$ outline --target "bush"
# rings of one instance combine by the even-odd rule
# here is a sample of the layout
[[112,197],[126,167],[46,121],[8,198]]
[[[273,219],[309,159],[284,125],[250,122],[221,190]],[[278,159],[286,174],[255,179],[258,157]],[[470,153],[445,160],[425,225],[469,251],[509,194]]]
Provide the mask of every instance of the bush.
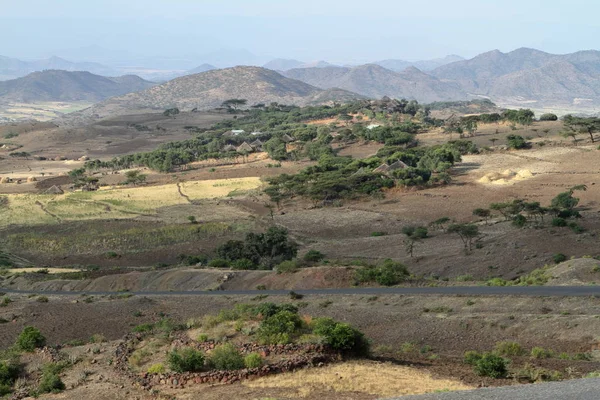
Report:
[[208,267],[211,268],[229,268],[230,266],[230,262],[224,259],[213,259],[208,263]]
[[539,119],[541,121],[556,121],[558,120],[558,116],[556,114],[550,113],[544,113],[546,114],[542,114]]
[[143,324],[141,324],[134,327],[132,331],[135,333],[140,333],[151,332],[153,329],[153,324],[147,323]]
[[524,354],[524,350],[520,344],[516,342],[506,341],[498,342],[495,347],[495,353],[506,356],[519,356]]
[[567,226],[567,221],[564,219],[559,217],[555,217],[554,219],[553,217],[551,224],[556,227],[563,227]]
[[65,386],[61,379],[57,374],[51,373],[43,373],[38,389],[39,393],[57,393],[65,389]]
[[291,260],[287,261],[284,261],[279,264],[276,268],[276,270],[278,274],[285,273],[293,273],[297,271],[298,270],[298,266],[296,262],[297,261]]
[[474,370],[477,375],[481,376],[485,376],[493,378],[500,378],[505,377],[507,373],[507,369],[508,361],[505,359],[495,354],[491,353],[484,353],[479,360],[477,360],[474,366]]
[[403,282],[410,274],[404,265],[398,262],[395,262],[390,259],[386,259],[381,266],[368,266],[358,269],[355,273],[355,279],[359,282],[372,282],[374,281],[381,285],[390,286]]
[[313,333],[323,337],[326,344],[332,348],[341,352],[364,356],[369,353],[369,343],[363,333],[347,324],[337,322],[330,318],[319,318],[314,320],[312,325]]
[[201,343],[207,342],[208,340],[208,335],[206,334],[199,334],[197,338],[197,341]]
[[235,370],[244,368],[245,364],[244,359],[238,350],[231,344],[227,343],[217,347],[211,352],[208,361],[209,367],[220,370]]
[[544,349],[545,348],[539,347],[534,347],[531,351],[531,357],[534,358],[539,359],[550,358],[552,355],[552,351]]
[[263,320],[260,325],[257,334],[259,341],[265,344],[286,344],[290,342],[291,337],[299,331],[302,327],[303,323],[299,316],[294,312],[283,310]]
[[249,369],[262,367],[263,361],[263,360],[261,356],[257,353],[251,353],[244,357],[244,366]]
[[11,393],[11,387],[17,379],[20,372],[20,367],[16,364],[5,362],[0,362],[0,396],[2,396]]
[[509,148],[512,149],[523,149],[527,147],[527,143],[523,137],[518,135],[508,135],[507,138],[508,143],[507,143]]
[[557,264],[561,263],[567,260],[567,256],[561,253],[559,253],[553,255],[553,261]]
[[204,357],[203,353],[195,349],[187,347],[179,350],[174,350],[168,353],[167,357],[167,361],[172,371],[179,372],[196,372],[201,371],[204,366]]
[[476,351],[468,351],[464,353],[464,355],[463,359],[466,364],[475,366],[474,365],[482,358],[482,355]]
[[322,261],[325,257],[326,256],[322,253],[316,250],[310,250],[303,256],[304,261],[309,262],[318,262]]
[[521,227],[520,228],[525,226],[527,222],[527,218],[523,215],[521,214],[517,214],[513,219],[512,224],[517,227]]
[[250,260],[243,258],[245,259],[240,259],[236,260],[231,263],[231,268],[235,270],[253,270],[257,269],[257,266]]
[[16,345],[20,350],[28,352],[33,352],[37,348],[44,346],[46,339],[39,330],[30,326],[26,326],[23,330],[17,339]]
[[165,368],[164,364],[160,363],[156,363],[149,367],[147,372],[151,374],[161,374],[165,372]]

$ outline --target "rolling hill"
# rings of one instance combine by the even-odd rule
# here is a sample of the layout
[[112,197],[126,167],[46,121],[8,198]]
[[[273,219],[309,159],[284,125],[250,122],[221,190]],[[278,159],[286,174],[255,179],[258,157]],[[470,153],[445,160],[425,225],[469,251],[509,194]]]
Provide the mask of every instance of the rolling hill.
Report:
[[87,72],[75,72],[59,70],[48,70],[40,72],[35,72],[21,78],[0,82],[0,100],[30,103],[49,101],[78,101],[97,102],[113,96],[146,89],[155,84],[133,75],[129,75],[113,78],[104,77]]
[[415,99],[421,102],[426,102],[467,99],[467,95],[456,84],[443,82],[434,77],[423,72],[414,67],[410,67],[401,72],[395,72],[375,64],[368,64],[352,68],[340,67],[310,68],[293,69],[285,72],[285,76],[305,82],[323,89],[328,89],[336,87],[357,93],[372,98],[379,98],[386,96],[397,98]]
[[331,101],[345,101],[362,97],[360,95],[339,89],[324,90],[300,81],[288,78],[274,71],[264,68],[243,66],[209,71],[198,74],[184,76],[140,92],[131,93],[109,99],[92,107],[90,111],[100,117],[108,115],[114,115],[132,113],[138,110],[159,110],[175,107],[185,110],[197,109],[202,110],[218,107],[227,99],[236,98],[247,99],[249,104],[277,102],[285,104],[303,105],[321,103]]

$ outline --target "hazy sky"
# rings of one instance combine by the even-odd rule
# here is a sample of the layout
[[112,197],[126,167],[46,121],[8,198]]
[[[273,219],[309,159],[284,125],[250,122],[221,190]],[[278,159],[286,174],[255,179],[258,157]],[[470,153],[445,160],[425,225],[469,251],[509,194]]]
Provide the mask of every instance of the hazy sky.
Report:
[[4,34],[0,46],[0,55],[33,58],[57,53],[78,55],[66,50],[93,45],[122,52],[126,55],[186,57],[196,63],[204,62],[198,56],[223,49],[245,49],[265,59],[276,57],[294,58],[306,61],[325,59],[335,62],[356,63],[392,58],[413,60],[439,57],[453,53],[468,57],[496,48],[506,52],[519,47],[533,47],[550,52],[563,53],[596,47],[600,31],[600,24],[596,22],[600,4],[591,0],[431,0],[427,1],[383,0],[376,1],[354,0],[31,0],[0,0],[0,25]]

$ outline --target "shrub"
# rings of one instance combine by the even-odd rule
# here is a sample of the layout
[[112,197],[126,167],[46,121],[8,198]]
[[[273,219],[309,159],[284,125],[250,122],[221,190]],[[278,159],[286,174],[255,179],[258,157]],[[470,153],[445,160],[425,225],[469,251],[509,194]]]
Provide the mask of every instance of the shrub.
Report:
[[303,256],[304,261],[309,262],[318,262],[322,261],[325,257],[326,256],[322,253],[316,250],[310,250]]
[[291,336],[297,333],[303,325],[303,323],[299,316],[295,313],[290,311],[285,310],[277,312],[277,313],[263,320],[260,325],[257,334],[259,341],[265,344],[285,344],[290,342]]
[[201,343],[207,342],[208,340],[208,335],[206,334],[199,334],[197,338],[197,341]]
[[238,350],[231,344],[227,343],[216,347],[210,354],[208,362],[211,368],[222,370],[235,370],[243,368],[245,367],[244,359]]
[[151,374],[161,374],[165,372],[165,368],[164,364],[160,363],[155,363],[157,364],[154,364],[149,367],[147,372]]
[[524,350],[520,344],[516,342],[508,341],[504,341],[502,342],[498,342],[495,347],[495,353],[506,356],[519,356],[523,354]]
[[512,224],[517,227],[521,227],[520,228],[525,226],[527,222],[527,218],[523,215],[521,214],[517,214],[517,215],[513,217]]
[[482,354],[481,354],[476,351],[468,351],[464,353],[464,358],[463,356],[464,363],[468,364],[469,365],[473,365],[473,366],[482,358]]
[[567,260],[567,256],[561,253],[559,253],[553,255],[553,261],[557,264],[561,263]]
[[277,273],[279,274],[284,273],[293,273],[297,271],[298,270],[298,266],[295,260],[289,260],[288,261],[284,261],[279,264],[276,268]]
[[5,362],[0,362],[0,396],[6,395],[11,392],[11,387],[14,383],[18,377],[20,371],[20,367],[16,364]]
[[193,348],[188,347],[178,350],[174,350],[168,353],[167,357],[167,361],[171,369],[176,372],[197,372],[203,369],[204,363],[204,357],[203,353]]
[[374,281],[381,285],[390,286],[403,282],[409,276],[409,272],[403,264],[394,261],[390,259],[386,259],[381,266],[368,266],[358,269],[355,274],[355,279],[360,282],[372,282]]
[[369,343],[363,333],[348,324],[337,322],[330,318],[318,318],[313,321],[312,325],[314,334],[322,336],[325,340],[325,343],[334,349],[346,353],[350,353],[354,355],[367,355],[369,352]]
[[253,270],[257,269],[257,267],[251,260],[247,259],[243,258],[245,259],[240,259],[236,260],[231,263],[231,268],[235,270]]
[[527,147],[527,143],[523,137],[518,135],[508,135],[507,137],[508,147],[511,149],[523,149]]
[[93,334],[90,339],[90,343],[101,343],[106,342],[106,338],[101,334]]
[[539,359],[550,358],[552,355],[552,351],[544,349],[545,348],[539,347],[533,347],[531,351],[531,357],[534,358]]
[[46,339],[39,330],[30,326],[26,326],[23,330],[17,339],[16,345],[20,350],[28,352],[33,352],[37,348],[44,346]]
[[376,237],[385,236],[387,235],[387,233],[382,231],[374,231],[376,232],[372,232],[371,235],[372,237]]
[[556,121],[558,120],[558,116],[556,114],[550,113],[544,113],[546,114],[542,114],[539,119],[541,121]]
[[57,393],[65,389],[65,386],[60,377],[56,374],[48,372],[44,372],[42,376],[38,389],[39,393]]
[[230,266],[230,262],[224,259],[213,259],[208,263],[208,267],[211,268],[229,268]]
[[244,357],[244,366],[249,369],[254,368],[258,368],[262,366],[263,362],[263,360],[261,356],[257,353],[251,353]]
[[491,353],[484,353],[479,360],[477,360],[474,366],[474,370],[477,375],[481,376],[485,376],[493,378],[500,378],[505,377],[507,373],[507,369],[508,361],[505,359],[495,354]]
[[553,217],[551,224],[556,227],[563,227],[567,226],[567,221],[564,219],[559,217],[555,217],[554,219]]

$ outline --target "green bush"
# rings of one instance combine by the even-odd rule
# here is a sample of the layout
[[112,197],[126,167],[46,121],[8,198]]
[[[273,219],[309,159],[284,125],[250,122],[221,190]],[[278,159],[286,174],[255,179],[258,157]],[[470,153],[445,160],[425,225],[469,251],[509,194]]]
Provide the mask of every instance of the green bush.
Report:
[[164,364],[160,363],[157,363],[152,365],[148,368],[147,372],[151,374],[161,374],[165,372],[165,368]]
[[322,261],[325,257],[326,256],[322,253],[316,250],[310,250],[303,256],[304,261],[309,262],[318,262]]
[[527,147],[527,143],[523,137],[518,135],[508,135],[507,137],[508,147],[511,149],[523,149]]
[[26,326],[16,340],[16,345],[20,350],[28,352],[33,352],[37,348],[45,346],[46,339],[39,330],[30,326]]
[[199,334],[197,338],[197,341],[201,343],[207,342],[208,340],[208,335],[206,334]]
[[520,344],[516,342],[508,341],[504,341],[502,342],[498,342],[495,347],[495,352],[500,355],[509,356],[519,356],[524,354],[524,350]]
[[19,365],[13,363],[5,362],[0,362],[0,396],[3,396],[12,392],[11,388],[14,383],[18,377],[21,369]]
[[60,373],[67,365],[66,363],[51,363],[45,365],[42,370],[42,375],[38,389],[39,393],[57,393],[65,389],[65,385],[62,381],[59,375]]
[[363,333],[349,325],[344,323],[337,322],[330,318],[318,318],[313,321],[312,325],[313,333],[323,337],[326,344],[332,348],[341,352],[364,356],[369,353],[369,343]]
[[230,266],[230,262],[224,259],[213,259],[208,263],[208,267],[211,268],[229,268]]
[[284,344],[289,343],[293,335],[296,335],[303,326],[303,322],[297,314],[297,313],[285,310],[284,311],[280,311],[262,321],[257,332],[257,336],[260,342],[266,344]]
[[187,347],[179,350],[174,350],[168,353],[167,357],[167,361],[172,371],[179,372],[196,372],[201,371],[204,366],[204,357],[203,353],[193,348]]
[[257,269],[257,265],[255,264],[250,260],[243,258],[245,259],[240,259],[236,260],[231,263],[231,268],[235,270],[253,270]]
[[521,227],[520,228],[525,226],[527,222],[527,218],[523,215],[521,214],[517,214],[517,215],[513,217],[512,224],[517,227]]
[[263,365],[263,360],[261,356],[257,353],[251,353],[244,357],[244,366],[249,369],[262,367],[261,366]]
[[366,266],[355,271],[355,279],[359,282],[376,282],[381,285],[388,286],[396,285],[404,281],[410,274],[404,265],[398,262],[395,262],[390,259],[386,259],[381,266]]
[[567,226],[567,221],[564,219],[559,217],[555,217],[554,219],[553,217],[551,224],[556,227],[563,227]]
[[533,347],[531,351],[531,356],[532,358],[541,359],[550,358],[552,355],[552,351],[544,349],[545,348],[539,347]]
[[505,359],[495,354],[491,353],[484,353],[479,360],[477,360],[474,366],[474,370],[477,375],[481,376],[485,376],[493,378],[501,378],[506,376],[507,372],[508,361]]
[[550,113],[544,113],[546,114],[542,114],[539,119],[541,121],[556,121],[558,120],[558,116],[556,114]]
[[298,270],[298,266],[295,260],[289,260],[288,261],[284,261],[279,264],[276,268],[276,272],[279,274],[284,273],[293,273],[297,271]]
[[244,368],[245,364],[244,359],[238,350],[231,343],[226,343],[213,349],[208,358],[208,365],[212,368],[219,370],[235,370]]
[[465,364],[472,365],[474,366],[482,357],[482,354],[481,354],[476,351],[465,351],[463,359]]
[[561,263],[567,260],[567,256],[561,253],[559,253],[553,255],[553,261],[557,264]]

